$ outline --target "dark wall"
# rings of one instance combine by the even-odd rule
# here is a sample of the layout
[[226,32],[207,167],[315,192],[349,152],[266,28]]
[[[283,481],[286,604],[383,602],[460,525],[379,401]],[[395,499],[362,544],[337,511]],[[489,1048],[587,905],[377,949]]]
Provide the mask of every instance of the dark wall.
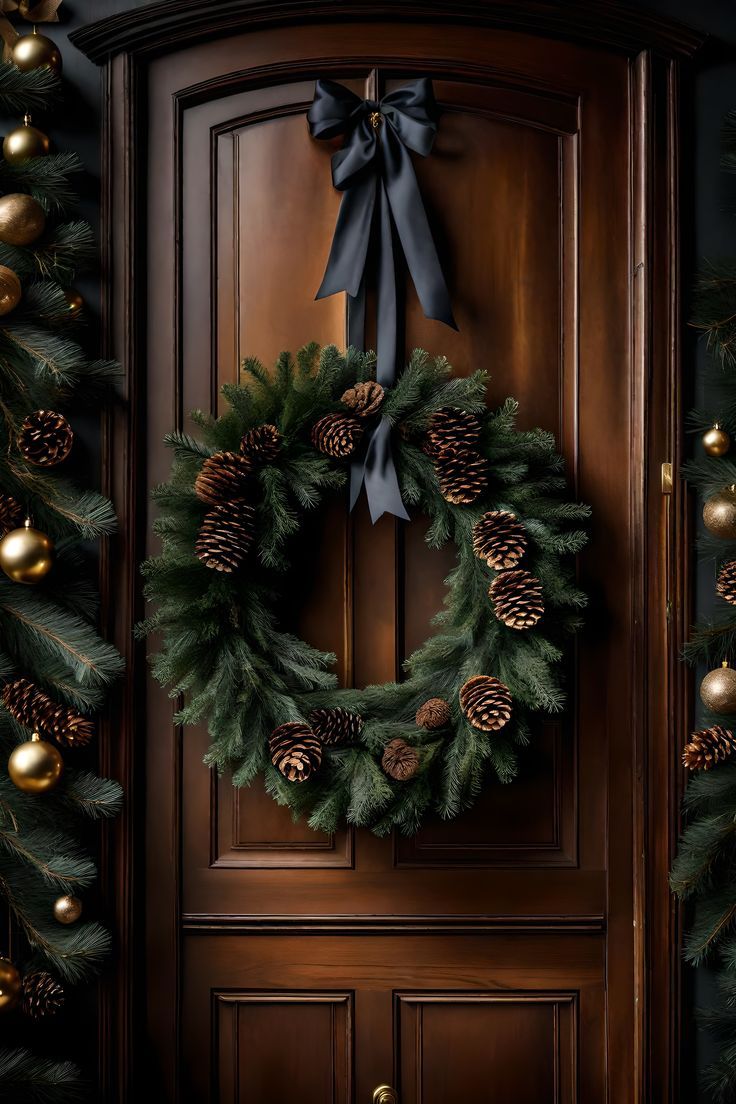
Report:
[[[691,81],[685,86],[684,107],[690,130],[691,163],[685,166],[683,243],[689,271],[684,274],[686,287],[696,258],[735,252],[734,217],[725,207],[725,183],[719,169],[719,132],[723,113],[736,106],[736,4],[731,0],[648,0],[638,5],[690,24],[713,36],[693,68]],[[99,133],[101,105],[100,72],[65,41],[70,31],[86,23],[122,11],[146,5],[152,0],[64,0],[63,21],[58,27],[44,28],[61,46],[67,78],[74,89],[65,132],[55,127],[53,135],[58,144],[75,148],[89,166],[91,177],[84,199],[86,214],[95,223],[97,219],[96,183],[99,178]],[[690,339],[686,347],[683,380],[688,402],[697,395],[703,365],[700,351]],[[707,1003],[711,985],[710,975],[704,969],[693,979],[687,1002]],[[684,1064],[689,1075],[707,1059],[707,1041],[700,1038],[688,1049]],[[712,599],[712,577],[698,578],[697,603],[700,613],[707,613]],[[93,283],[81,287],[91,305],[95,303],[96,291]],[[684,1089],[683,1099],[694,1099],[695,1091]]]

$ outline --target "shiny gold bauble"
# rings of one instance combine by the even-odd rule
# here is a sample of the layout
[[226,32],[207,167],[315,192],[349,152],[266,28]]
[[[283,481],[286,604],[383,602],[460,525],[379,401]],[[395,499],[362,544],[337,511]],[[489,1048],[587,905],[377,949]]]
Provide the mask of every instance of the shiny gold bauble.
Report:
[[31,740],[16,746],[10,756],[8,762],[8,773],[15,786],[26,793],[39,794],[55,789],[63,772],[63,760],[61,754],[54,745],[40,739],[37,733],[34,733]]
[[730,668],[725,660],[721,667],[711,671],[703,678],[700,688],[700,694],[703,704],[712,712],[722,714],[736,713],[736,669]]
[[731,446],[731,440],[729,434],[716,423],[702,435],[702,440],[703,448],[708,455],[714,457],[720,457],[726,454],[729,450]]
[[66,894],[56,899],[54,903],[53,910],[54,916],[57,922],[66,925],[74,924],[81,916],[83,907],[80,899],[71,895]]
[[61,74],[62,64],[62,56],[56,44],[46,36],[37,33],[34,28],[33,33],[19,37],[12,48],[12,60],[19,69],[26,71],[47,67],[57,74]]
[[27,520],[23,527],[12,530],[0,538],[0,568],[13,581],[30,585],[40,582],[52,568],[55,554],[54,543],[46,534],[33,528]]
[[0,1013],[10,1011],[18,1004],[22,991],[22,981],[21,974],[11,961],[0,956]]
[[3,140],[3,154],[6,161],[12,164],[21,164],[29,159],[44,156],[50,152],[50,141],[47,135],[37,128],[31,125],[31,117],[26,115],[22,126],[15,128]]
[[20,281],[17,275],[13,270],[6,266],[0,264],[0,316],[3,316],[11,312],[18,304],[21,298],[22,291]]
[[64,289],[63,295],[67,303],[67,311],[64,318],[76,318],[84,307],[84,300],[81,294],[74,288]]
[[706,527],[714,536],[724,539],[736,539],[736,487],[732,486],[724,489],[709,498],[705,503],[703,511],[703,519]]
[[45,229],[45,214],[41,204],[31,196],[21,193],[10,193],[0,198],[0,242],[15,246],[27,246],[37,240]]

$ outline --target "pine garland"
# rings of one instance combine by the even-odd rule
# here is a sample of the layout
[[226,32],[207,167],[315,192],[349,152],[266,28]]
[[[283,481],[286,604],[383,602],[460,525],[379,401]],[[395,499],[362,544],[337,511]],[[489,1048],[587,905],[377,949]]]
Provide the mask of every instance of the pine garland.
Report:
[[[453,379],[447,362],[418,351],[373,416],[385,415],[397,428],[394,458],[406,507],[429,518],[428,544],[435,549],[451,540],[457,548],[457,564],[448,578],[444,610],[436,616],[437,630],[407,662],[404,682],[358,690],[338,688],[330,668],[335,659],[281,628],[274,610],[305,514],[319,507],[328,491],[344,485],[350,460],[332,452],[332,437],[313,443],[313,426],[346,414],[343,393],[372,378],[375,363],[371,354],[308,346],[294,359],[282,353],[272,375],[253,359],[243,362],[243,383],[222,389],[230,409],[218,419],[194,413],[201,440],[176,432],[166,439],[174,454],[172,480],[153,492],[162,514],[155,524],[164,550],[144,566],[147,597],[159,606],[139,632],[161,632],[164,645],[152,663],[156,679],[186,700],[176,719],[185,725],[207,720],[212,744],[204,762],[232,775],[235,786],[245,786],[262,771],[270,794],[315,828],[332,832],[343,819],[382,834],[394,828],[411,834],[430,810],[452,818],[472,803],[486,774],[508,783],[518,771],[518,750],[528,743],[533,714],[561,711],[565,701],[558,668],[566,638],[578,629],[586,599],[563,560],[583,547],[588,507],[566,501],[563,464],[550,433],[516,429],[517,404],[510,399],[495,413],[485,409],[486,374]],[[250,509],[255,511],[253,546],[241,566],[228,561],[217,572],[197,558],[209,534],[211,505],[197,496],[198,473],[207,466],[206,497],[212,495],[212,470],[229,471],[243,436],[264,425],[277,427],[281,446],[254,468]],[[506,510],[521,519],[528,542],[524,563],[542,589],[545,611],[539,625],[522,632],[497,619],[487,592],[497,573],[474,550],[473,527],[488,510]],[[468,456],[487,472],[472,503],[447,501],[439,491],[437,446],[423,447],[435,414],[450,407],[475,415],[480,430]],[[481,731],[462,711],[458,692],[469,677],[491,672],[512,692],[513,718],[498,732]],[[343,709],[364,719],[349,742],[326,743],[317,757],[304,727],[314,709]],[[284,766],[306,780],[290,783],[269,760],[268,747],[273,730],[294,721],[295,760]],[[388,778],[381,764],[387,745],[399,739],[417,751],[419,767],[409,780]],[[443,730],[418,726],[417,710],[437,696],[449,702],[449,720]],[[218,535],[207,546],[216,561],[226,529],[222,518]],[[223,516],[243,517],[237,504],[222,504]],[[280,732],[277,758],[286,761]]]
[[[0,686],[25,678],[37,686],[57,715],[92,715],[102,707],[111,682],[121,674],[122,658],[101,638],[95,626],[98,604],[94,583],[96,571],[84,549],[84,542],[112,532],[116,523],[111,503],[97,492],[80,486],[63,471],[74,464],[45,468],[29,461],[18,447],[18,432],[27,416],[40,409],[64,413],[72,424],[83,406],[93,410],[107,396],[119,373],[116,364],[89,358],[83,350],[84,321],[71,314],[65,292],[96,254],[91,228],[74,216],[72,178],[82,167],[75,154],[61,152],[13,166],[0,158],[0,192],[27,192],[39,201],[47,214],[46,230],[39,240],[27,248],[0,245],[0,263],[12,268],[23,283],[20,305],[0,319],[0,494],[5,505],[11,500],[55,541],[57,558],[52,572],[38,585],[26,588],[0,573]],[[64,748],[65,771],[59,788],[37,797],[15,787],[6,768],[10,752],[31,733],[0,703],[0,900],[8,906],[13,920],[15,965],[22,971],[47,970],[66,987],[91,978],[110,948],[110,934],[92,918],[65,927],[54,919],[53,903],[61,894],[81,894],[95,881],[95,864],[81,841],[88,831],[83,822],[116,815],[121,805],[121,787],[74,765],[77,752]],[[41,1058],[27,1050],[0,1051],[0,1095],[3,1099],[60,1101],[78,1099],[82,1075],[71,1063]],[[45,70],[22,73],[11,63],[0,63],[0,111],[14,127],[28,108],[46,111],[55,106],[61,82]],[[3,516],[14,517],[12,506]]]
[[[736,807],[736,767],[723,753],[719,759],[693,756],[690,743],[683,758],[692,771],[682,806],[686,824],[671,877],[673,892],[690,905],[692,918],[684,947],[685,960],[695,967],[707,961],[717,970],[718,1004],[700,1015],[702,1025],[710,1031],[719,1054],[704,1076],[704,1089],[716,1104],[732,1104],[736,1099]],[[727,259],[706,265],[697,280],[693,324],[703,333],[709,357],[705,380],[708,407],[691,412],[688,427],[699,434],[717,422],[736,442],[736,260]],[[684,652],[688,662],[714,668],[723,660],[736,661],[736,609],[716,593],[716,580],[721,566],[736,558],[736,542],[706,534],[698,538],[698,553],[713,572],[714,613],[696,624]],[[701,503],[736,481],[736,466],[733,449],[723,457],[706,456],[697,442],[694,456],[684,465],[683,475],[697,492]],[[704,711],[700,711],[703,731],[692,734],[696,744],[715,742],[714,731],[733,730],[736,718]],[[723,135],[723,168],[730,172],[736,168],[736,112],[727,117]]]

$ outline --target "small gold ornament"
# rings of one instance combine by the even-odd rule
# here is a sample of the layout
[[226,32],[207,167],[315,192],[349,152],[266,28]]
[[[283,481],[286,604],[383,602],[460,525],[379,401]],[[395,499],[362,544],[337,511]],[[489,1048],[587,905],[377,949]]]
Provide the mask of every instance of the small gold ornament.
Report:
[[72,319],[77,317],[80,313],[84,306],[84,300],[81,294],[74,288],[64,289],[63,293],[67,304],[67,311],[63,317],[66,319]]
[[63,772],[63,758],[55,746],[43,740],[34,732],[31,739],[15,747],[8,760],[8,773],[15,786],[26,793],[39,794],[52,790],[57,786]]
[[732,485],[710,497],[705,503],[703,511],[703,518],[705,526],[713,535],[722,539],[736,539],[736,486]]
[[22,980],[20,972],[10,960],[4,957],[0,957],[0,1013],[10,1011],[18,1004],[22,990]]
[[17,275],[13,270],[6,266],[0,264],[0,316],[3,316],[11,312],[18,304],[21,298],[22,290],[20,281]]
[[729,450],[731,446],[731,440],[729,434],[720,427],[718,423],[716,423],[702,435],[702,440],[703,448],[708,455],[714,457],[720,457],[726,454]]
[[22,36],[17,39],[12,50],[12,59],[16,66],[23,71],[29,71],[44,67],[48,67],[53,72],[58,75],[62,69],[62,56],[56,44],[46,36],[39,34],[34,27],[32,34]]
[[0,243],[16,246],[27,246],[37,240],[45,229],[45,214],[41,204],[31,196],[21,193],[10,193],[0,198]]
[[722,714],[736,713],[736,669],[729,667],[728,662],[723,660],[722,666],[707,673],[701,682],[700,691],[701,699],[706,708],[715,713]]
[[53,906],[53,912],[55,920],[64,925],[69,925],[78,921],[82,914],[83,907],[80,899],[72,895],[65,894],[56,899]]
[[50,138],[39,129],[31,125],[31,115],[25,114],[23,125],[14,129],[6,136],[3,142],[3,154],[6,161],[16,165],[21,164],[30,159],[47,155],[50,150]]
[[23,527],[12,530],[0,539],[0,567],[9,578],[16,582],[32,585],[38,583],[46,576],[53,566],[55,553],[53,540],[44,533],[31,526],[30,519],[26,519]]
[[370,123],[374,130],[378,130],[382,122],[382,114],[378,111],[371,111],[369,118]]

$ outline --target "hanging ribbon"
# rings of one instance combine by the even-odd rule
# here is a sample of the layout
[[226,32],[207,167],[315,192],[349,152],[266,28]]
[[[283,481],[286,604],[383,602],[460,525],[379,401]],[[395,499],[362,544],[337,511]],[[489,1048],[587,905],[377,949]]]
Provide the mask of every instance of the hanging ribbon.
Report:
[[[409,151],[425,156],[431,152],[437,129],[438,111],[430,79],[420,79],[387,94],[380,101],[362,100],[345,87],[329,81],[317,81],[314,100],[307,115],[312,137],[327,140],[344,135],[343,145],[332,157],[332,184],[343,193],[327,267],[316,299],[344,291],[348,294],[348,343],[364,349],[366,264],[372,235],[375,245],[377,272],[377,381],[387,387],[393,386],[403,355],[399,330],[395,249],[397,237],[425,316],[456,328],[450,301]],[[385,417],[369,436],[364,458],[352,464],[349,507],[353,508],[364,482],[373,523],[385,512],[409,519],[402,501],[391,450],[391,425]]]

